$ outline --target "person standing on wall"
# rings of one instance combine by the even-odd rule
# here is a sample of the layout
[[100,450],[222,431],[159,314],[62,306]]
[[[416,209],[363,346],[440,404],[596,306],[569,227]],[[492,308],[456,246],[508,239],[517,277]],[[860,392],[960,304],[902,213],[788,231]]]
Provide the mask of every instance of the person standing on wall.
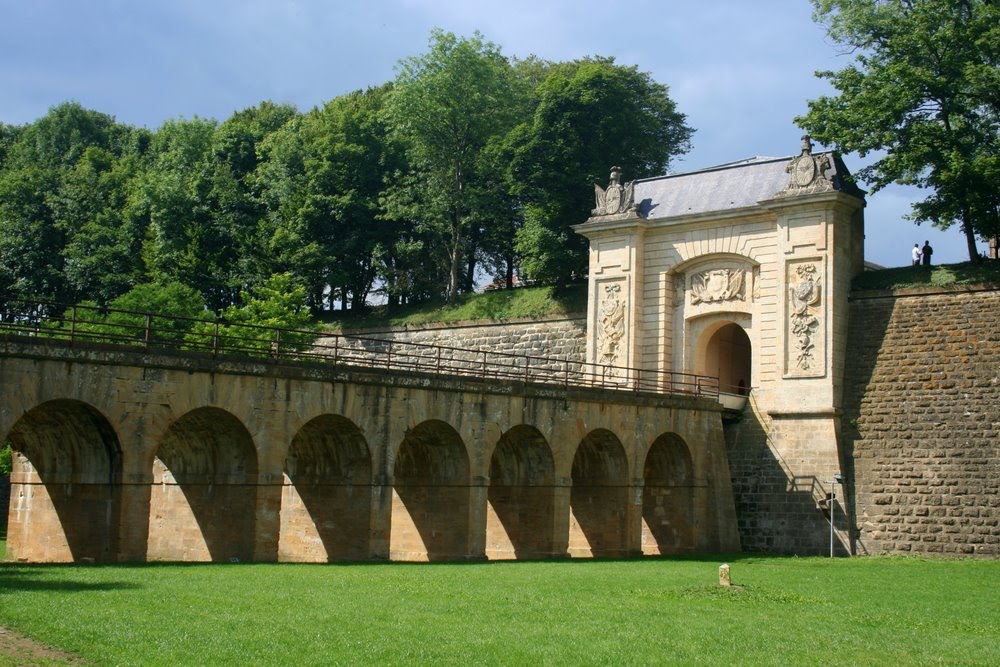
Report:
[[912,257],[912,266],[918,266],[920,265],[922,253],[918,243],[915,243],[911,253]]
[[922,249],[922,262],[924,266],[931,266],[931,257],[933,253],[933,249],[929,243],[929,240],[925,240],[925,243]]

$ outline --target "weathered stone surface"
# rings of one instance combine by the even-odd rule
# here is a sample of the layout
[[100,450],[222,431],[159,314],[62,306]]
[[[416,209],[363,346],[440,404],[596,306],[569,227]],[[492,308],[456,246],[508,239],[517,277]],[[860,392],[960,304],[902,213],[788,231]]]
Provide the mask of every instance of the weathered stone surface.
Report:
[[987,288],[952,291],[932,288],[887,293],[858,293],[851,299],[850,356],[846,374],[843,445],[853,481],[853,516],[857,553],[895,552],[987,556],[1000,556],[1000,331],[1000,290]]
[[[585,358],[586,342],[586,323],[585,316],[537,321],[502,322],[482,321],[442,325],[414,326],[384,330],[352,332],[362,339],[404,343],[459,349],[470,361],[475,359],[475,351],[536,357],[534,368],[559,372],[565,370],[566,363],[579,364]],[[421,350],[408,346],[401,348],[401,354],[429,357],[436,355],[438,351],[431,349]],[[321,345],[328,344],[328,339],[321,338],[316,342]],[[358,342],[354,349],[363,349],[366,343]],[[373,355],[383,351],[372,349]]]

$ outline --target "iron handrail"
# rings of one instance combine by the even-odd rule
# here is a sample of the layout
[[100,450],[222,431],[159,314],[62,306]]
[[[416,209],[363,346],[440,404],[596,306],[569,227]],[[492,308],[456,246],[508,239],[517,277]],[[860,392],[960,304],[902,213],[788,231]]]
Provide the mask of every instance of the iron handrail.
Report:
[[339,367],[381,368],[396,371],[409,371],[445,377],[472,377],[487,380],[508,380],[529,384],[600,388],[624,391],[695,395],[719,399],[719,378],[693,374],[590,363],[584,361],[388,340],[381,338],[326,333],[229,322],[211,317],[189,318],[85,305],[68,306],[47,302],[8,301],[0,307],[0,331],[4,335],[66,342],[71,346],[125,349],[267,360],[273,363],[306,362],[329,364]]

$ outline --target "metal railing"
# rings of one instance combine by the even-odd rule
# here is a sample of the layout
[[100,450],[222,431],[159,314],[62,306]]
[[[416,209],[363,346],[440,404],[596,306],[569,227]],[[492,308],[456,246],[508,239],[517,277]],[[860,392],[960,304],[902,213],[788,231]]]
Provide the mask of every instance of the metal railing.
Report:
[[177,317],[83,305],[67,306],[46,302],[9,301],[0,306],[0,338],[29,342],[56,341],[70,346],[97,349],[132,350],[216,358],[263,360],[273,364],[308,363],[357,368],[415,372],[437,376],[517,381],[530,384],[598,388],[627,391],[696,395],[719,399],[718,378],[690,374],[586,363],[581,361],[398,341],[370,337],[326,334],[308,330],[283,329],[229,322],[206,315],[205,319]]

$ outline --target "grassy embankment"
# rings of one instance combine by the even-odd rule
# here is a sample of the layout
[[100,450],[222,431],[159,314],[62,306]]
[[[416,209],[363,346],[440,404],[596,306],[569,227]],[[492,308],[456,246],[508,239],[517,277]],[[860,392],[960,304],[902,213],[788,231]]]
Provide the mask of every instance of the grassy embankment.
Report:
[[1000,286],[1000,261],[987,260],[979,263],[965,263],[924,267],[907,266],[865,272],[855,278],[851,286],[856,290],[868,290],[899,289],[917,287],[958,287],[983,284]]
[[667,664],[1000,664],[1000,561],[899,558],[820,559],[736,556],[732,560],[734,589],[717,585],[719,559],[539,562],[462,564],[39,566],[0,564],[0,624],[99,664]]
[[585,313],[587,301],[587,283],[577,283],[563,287],[528,287],[511,290],[498,290],[460,296],[456,303],[434,302],[405,307],[391,313],[386,307],[374,307],[362,313],[335,317],[321,324],[325,330],[351,330],[440,323],[451,323],[474,320],[509,320],[521,318],[543,318]]

